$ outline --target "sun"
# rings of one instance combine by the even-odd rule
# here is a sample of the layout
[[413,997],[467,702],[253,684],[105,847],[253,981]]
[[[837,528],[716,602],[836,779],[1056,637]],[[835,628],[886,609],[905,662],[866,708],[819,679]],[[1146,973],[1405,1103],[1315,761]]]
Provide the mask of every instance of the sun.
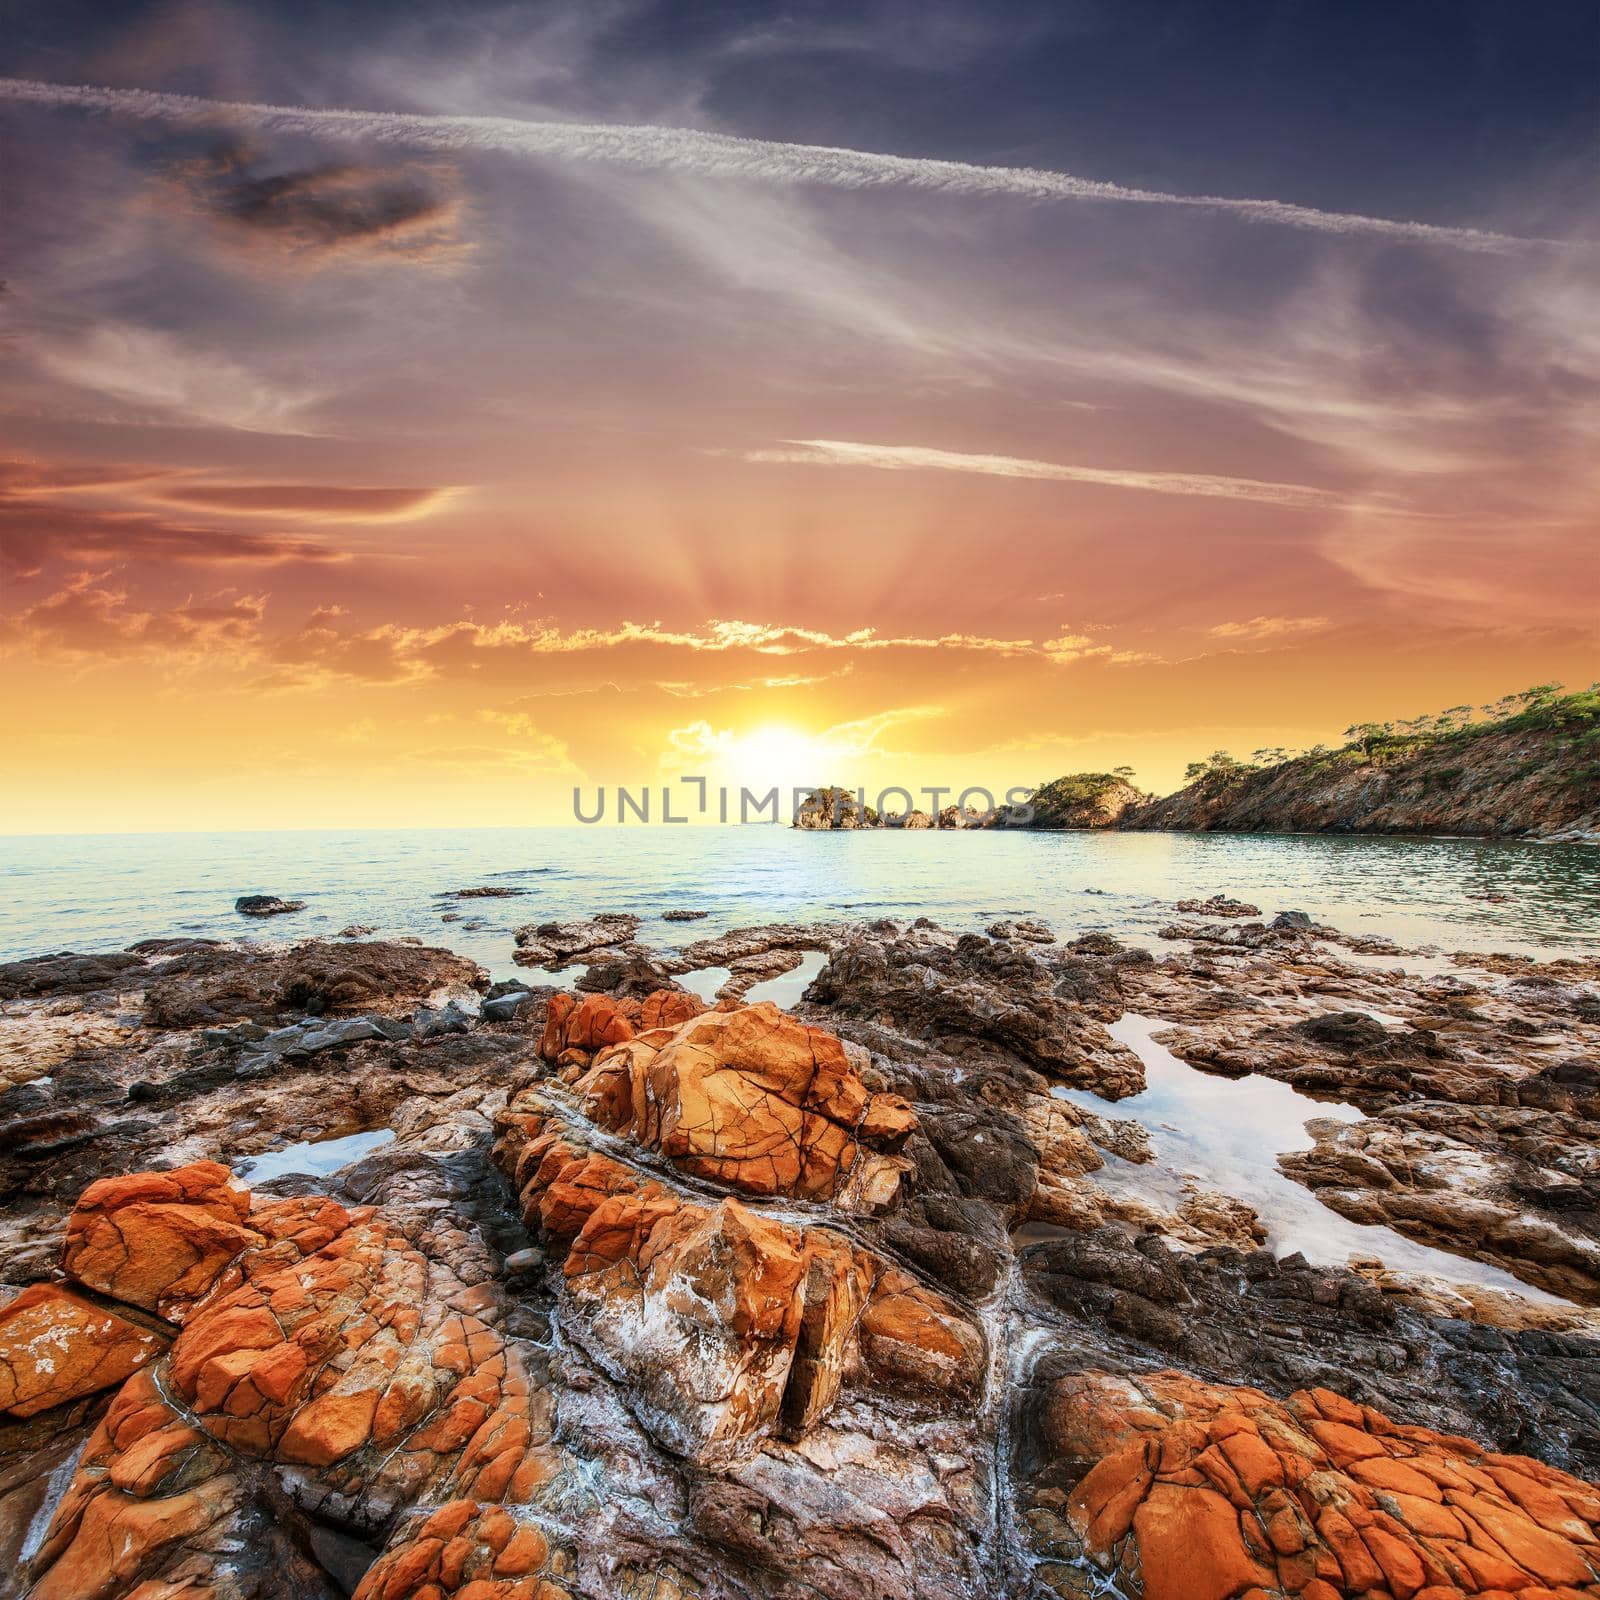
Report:
[[789,725],[768,723],[735,740],[730,756],[738,781],[749,786],[816,787],[840,780],[828,770],[837,755],[825,741]]

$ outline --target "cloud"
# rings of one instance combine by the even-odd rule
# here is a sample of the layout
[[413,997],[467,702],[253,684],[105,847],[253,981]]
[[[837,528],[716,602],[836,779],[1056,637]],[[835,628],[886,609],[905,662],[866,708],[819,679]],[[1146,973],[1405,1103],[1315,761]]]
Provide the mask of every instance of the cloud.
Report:
[[103,511],[8,495],[0,488],[0,572],[14,579],[37,576],[51,561],[90,566],[175,563],[213,567],[270,567],[289,563],[334,564],[350,560],[348,553],[310,539],[274,533],[238,534],[180,523],[139,512]]
[[[624,622],[612,628],[563,629],[547,621],[451,622],[428,628],[386,623],[366,629],[345,630],[332,609],[317,612],[304,628],[262,642],[261,659],[269,668],[262,687],[302,687],[345,680],[391,684],[433,679],[510,686],[547,695],[617,686],[618,678],[633,668],[653,687],[679,698],[696,659],[731,659],[742,672],[735,689],[746,687],[746,675],[773,687],[820,681],[837,673],[758,675],[750,671],[768,657],[797,658],[807,666],[830,657],[903,653],[918,657],[1036,658],[1058,662],[1069,660],[1050,644],[958,633],[935,636],[881,634],[869,627],[841,634],[797,626],[718,618],[693,629],[668,629],[657,623]],[[556,678],[560,664],[583,679]],[[1109,649],[1098,648],[1088,654],[1111,656]]]
[[0,647],[20,646],[43,658],[111,658],[155,654],[172,663],[231,648],[254,637],[262,621],[265,596],[224,597],[147,611],[130,605],[127,591],[107,587],[89,573],[80,574],[34,605],[0,618]]
[[283,515],[342,521],[393,521],[426,514],[455,491],[447,488],[395,488],[328,485],[220,484],[190,483],[159,490],[151,497],[169,503],[250,515]]
[[255,154],[247,145],[222,144],[208,156],[182,164],[175,173],[190,207],[216,224],[227,240],[248,250],[310,266],[399,257],[415,262],[436,262],[457,257],[463,248],[456,234],[461,205],[456,175],[444,165],[412,164],[394,167],[365,164],[338,164],[267,173],[254,173]]
[[1325,211],[1277,200],[1183,195],[1132,188],[1047,170],[991,166],[747,138],[679,128],[294,107],[210,100],[162,92],[0,78],[0,98],[63,109],[118,114],[188,127],[208,127],[222,120],[273,135],[329,137],[444,152],[496,152],[528,158],[598,163],[632,170],[681,172],[702,177],[851,190],[895,188],[958,196],[998,196],[1036,202],[1080,201],[1190,208],[1319,233],[1438,245],[1490,253],[1573,248],[1559,241],[1521,238],[1487,230]]
[[110,464],[49,463],[14,459],[0,461],[0,498],[23,491],[39,494],[126,486],[173,475],[173,468]]
[[281,389],[223,354],[187,343],[174,335],[127,322],[104,322],[74,335],[35,340],[32,359],[51,376],[156,414],[163,421],[224,428],[257,433],[296,434],[308,431],[297,424],[301,412],[318,396]]
[[1045,641],[1039,648],[1039,653],[1052,663],[1064,665],[1085,661],[1095,661],[1112,665],[1146,664],[1161,659],[1150,652],[1120,649],[1082,633],[1064,633],[1058,637]]
[[933,470],[1046,481],[1071,481],[1164,494],[1228,498],[1305,509],[1341,509],[1350,503],[1333,491],[1303,485],[1201,474],[1110,469],[1053,463],[1000,455],[972,454],[919,446],[899,446],[827,440],[791,440],[781,447],[743,452],[744,460],[761,463],[824,465],[907,471]]
[[1210,637],[1233,642],[1254,642],[1280,639],[1323,630],[1330,625],[1330,619],[1322,616],[1298,617],[1259,615],[1247,620],[1223,622],[1213,626],[1207,630]]

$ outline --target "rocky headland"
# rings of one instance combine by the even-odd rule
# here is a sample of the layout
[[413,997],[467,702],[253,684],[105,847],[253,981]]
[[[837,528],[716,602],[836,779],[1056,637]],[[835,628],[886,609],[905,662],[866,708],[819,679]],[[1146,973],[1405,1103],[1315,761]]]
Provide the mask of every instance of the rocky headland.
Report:
[[[1217,897],[1180,910],[1154,952],[1017,919],[959,935],[923,919],[741,928],[657,950],[620,914],[528,925],[516,936],[527,983],[498,983],[450,951],[375,941],[272,946],[177,939],[0,966],[0,1234],[9,1300],[0,1307],[0,1596],[33,1600],[770,1600],[1127,1596],[1129,1600],[1567,1600],[1600,1587],[1600,963],[1477,957],[1406,964],[1395,947]],[[1275,1253],[1269,1223],[1235,1195],[1189,1187],[1173,1206],[1100,1178],[1156,1166],[1151,1130],[1121,1110],[1146,1087],[1145,1059],[1116,1035],[1128,1017],[1158,1019],[1169,1050],[1206,1074],[1268,1077],[1343,1107],[1279,1164],[1322,1205],[1436,1248],[1436,1274]],[[246,1185],[234,1173],[252,1155],[378,1131],[393,1135],[349,1166]],[[825,964],[789,1011],[756,995],[809,953]],[[713,1006],[678,981],[710,967],[729,973]],[[1474,1261],[1512,1275],[1488,1287]]]
[[1600,691],[1563,695],[1546,685],[1486,709],[1486,721],[1466,721],[1470,706],[1405,724],[1360,725],[1349,730],[1348,744],[1292,756],[1282,751],[1258,751],[1249,761],[1221,752],[1191,765],[1186,786],[1160,799],[1137,789],[1128,773],[1077,773],[1041,785],[1026,806],[1001,805],[982,813],[950,806],[931,818],[917,811],[906,817],[882,816],[846,789],[821,789],[796,817],[795,827],[814,831],[886,827],[1005,827],[1053,831],[1110,828],[1135,831],[1386,834],[1439,834],[1600,842]]

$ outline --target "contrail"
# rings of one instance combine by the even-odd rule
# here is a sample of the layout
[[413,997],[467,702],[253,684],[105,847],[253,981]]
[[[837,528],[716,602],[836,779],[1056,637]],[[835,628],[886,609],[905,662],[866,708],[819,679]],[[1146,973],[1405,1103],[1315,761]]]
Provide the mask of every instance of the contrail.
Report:
[[1099,468],[996,455],[963,453],[922,446],[890,445],[820,439],[784,441],[781,446],[744,452],[744,460],[761,463],[849,466],[906,471],[932,470],[1047,481],[1071,481],[1171,495],[1227,498],[1302,509],[1379,510],[1390,516],[1414,515],[1401,508],[1352,502],[1334,491],[1298,484],[1201,474]]
[[1192,208],[1307,231],[1347,236],[1369,236],[1500,254],[1531,248],[1571,248],[1565,241],[1521,237],[1483,230],[1326,211],[1275,200],[1173,194],[1132,188],[1041,169],[983,165],[739,137],[687,129],[297,107],[218,101],[162,92],[0,79],[0,99],[197,126],[229,121],[269,132],[360,140],[444,152],[496,152],[530,158],[599,163],[632,170],[665,170],[707,177],[850,190],[894,188],[963,196],[1002,196],[1034,201],[1082,200]]

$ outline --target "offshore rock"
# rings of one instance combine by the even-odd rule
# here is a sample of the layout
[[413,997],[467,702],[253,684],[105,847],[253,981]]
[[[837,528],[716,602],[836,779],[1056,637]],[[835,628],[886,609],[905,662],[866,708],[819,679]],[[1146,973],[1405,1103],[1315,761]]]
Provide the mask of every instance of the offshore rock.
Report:
[[271,895],[256,894],[243,896],[236,899],[234,910],[239,914],[258,918],[288,914],[302,910],[306,907],[306,901],[285,899]]
[[642,953],[642,949],[633,944],[641,919],[635,915],[623,913],[601,913],[586,921],[550,922],[518,928],[514,935],[516,946],[513,959],[519,964],[534,967],[558,969],[571,963],[576,957],[597,952]]

